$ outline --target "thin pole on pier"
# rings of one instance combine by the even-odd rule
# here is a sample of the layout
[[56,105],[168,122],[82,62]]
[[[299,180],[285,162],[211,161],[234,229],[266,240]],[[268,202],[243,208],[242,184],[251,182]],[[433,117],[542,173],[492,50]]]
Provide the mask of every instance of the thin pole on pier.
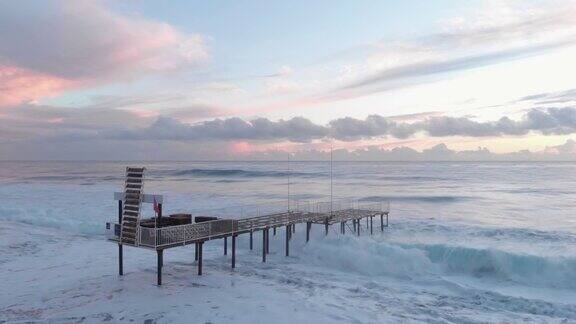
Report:
[[198,257],[199,249],[198,243],[195,243],[195,261],[198,261]]
[[[118,254],[119,260],[118,258],[119,264],[119,275],[122,276],[123,274],[123,247],[121,243],[121,240],[119,240],[118,247]],[[122,214],[123,204],[122,200],[118,200],[118,222],[120,226],[120,230],[121,229],[122,223]],[[111,225],[114,226],[116,225]]]
[[203,251],[203,242],[199,242],[198,245],[198,274],[199,276],[202,275],[202,269]]
[[333,214],[333,148],[331,143],[330,154],[330,216],[334,215]]
[[163,251],[164,250],[160,249],[158,250],[157,251],[157,284],[159,287],[162,283],[162,275],[163,257]]
[[232,265],[231,265],[233,270],[235,268],[236,250],[236,236],[234,233],[232,236]]
[[253,250],[253,230],[250,230],[250,250]]
[[[290,171],[291,173],[290,164],[290,154],[288,151],[287,165],[288,163],[287,182],[287,211],[290,212]],[[274,235],[276,234],[274,229]]]
[[224,255],[227,255],[227,237],[224,237]]
[[286,257],[290,256],[289,255],[289,242],[291,233],[290,225],[287,225],[286,228],[285,248]]

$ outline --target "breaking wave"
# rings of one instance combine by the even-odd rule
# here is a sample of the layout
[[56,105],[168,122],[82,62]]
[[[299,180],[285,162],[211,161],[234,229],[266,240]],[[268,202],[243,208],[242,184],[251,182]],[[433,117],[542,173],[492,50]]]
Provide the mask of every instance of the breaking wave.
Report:
[[473,248],[461,246],[451,246],[443,244],[397,244],[381,242],[365,237],[358,239],[351,236],[338,237],[312,241],[309,247],[304,248],[307,255],[312,255],[311,262],[338,270],[372,276],[383,275],[401,277],[418,278],[424,275],[439,276],[462,275],[486,279],[503,280],[518,284],[537,287],[558,288],[576,290],[576,258],[570,257],[562,257],[542,256],[507,252],[496,249]]

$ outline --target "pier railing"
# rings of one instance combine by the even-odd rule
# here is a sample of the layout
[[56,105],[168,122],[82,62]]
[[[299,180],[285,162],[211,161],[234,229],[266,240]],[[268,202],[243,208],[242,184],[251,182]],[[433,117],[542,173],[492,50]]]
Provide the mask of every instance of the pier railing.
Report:
[[[369,202],[346,199],[341,200],[315,202],[307,201],[291,202],[290,210],[286,211],[287,207],[286,203],[234,207],[240,218],[225,219],[189,224],[157,228],[138,227],[139,244],[146,247],[155,248],[178,245],[183,245],[198,241],[203,241],[244,232],[259,230],[266,228],[277,227],[306,222],[329,224],[389,213],[390,207],[388,202]],[[220,209],[205,212],[201,215],[232,216]],[[109,238],[115,234],[109,232]],[[110,232],[114,232],[114,225]]]

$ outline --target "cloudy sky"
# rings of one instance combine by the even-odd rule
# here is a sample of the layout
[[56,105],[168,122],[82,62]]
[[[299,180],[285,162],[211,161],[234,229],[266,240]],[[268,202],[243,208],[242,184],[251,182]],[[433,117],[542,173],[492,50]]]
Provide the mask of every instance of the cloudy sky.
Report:
[[131,159],[267,159],[284,157],[288,151],[302,158],[322,158],[332,146],[343,159],[576,159],[576,36],[576,1],[447,1],[299,1],[161,1],[143,0],[109,1],[20,1],[0,1],[0,160],[39,159],[87,159],[108,160]]

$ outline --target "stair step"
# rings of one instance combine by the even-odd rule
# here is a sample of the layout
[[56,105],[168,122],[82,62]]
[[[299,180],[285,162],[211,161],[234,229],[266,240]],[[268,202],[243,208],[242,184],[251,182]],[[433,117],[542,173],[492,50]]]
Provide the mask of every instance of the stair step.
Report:
[[125,216],[131,216],[136,217],[140,214],[139,213],[135,211],[125,210],[123,214]]
[[130,178],[130,177],[135,178],[143,178],[143,173],[139,172],[129,172],[125,175]]
[[126,210],[130,211],[134,211],[136,212],[140,209],[139,208],[138,206],[125,205],[124,208],[126,212]]
[[140,203],[140,199],[136,198],[136,199],[130,197],[126,197],[124,201],[124,204],[133,205],[139,205]]
[[137,184],[142,184],[143,179],[141,178],[137,178],[127,177],[126,179],[126,183]]

